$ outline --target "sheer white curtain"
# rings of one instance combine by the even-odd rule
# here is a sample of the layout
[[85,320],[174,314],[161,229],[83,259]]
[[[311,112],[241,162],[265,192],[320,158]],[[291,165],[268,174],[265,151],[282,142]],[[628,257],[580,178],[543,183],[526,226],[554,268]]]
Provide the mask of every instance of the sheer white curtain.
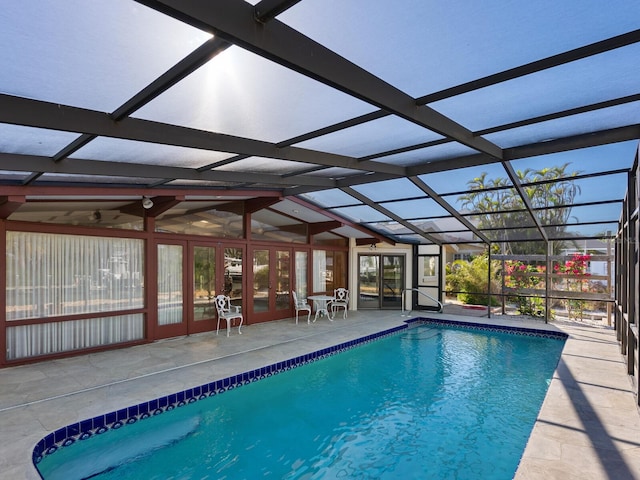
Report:
[[[6,270],[6,319],[10,321],[142,308],[144,304],[144,242],[139,239],[85,236],[9,231],[7,235]],[[125,315],[17,326],[7,328],[8,358],[20,358],[141,339],[144,335],[144,314],[126,314]]]
[[183,247],[179,245],[172,245],[160,244],[157,249],[158,287],[158,325],[164,325],[181,323],[183,319],[183,298],[182,294],[183,286]]
[[306,299],[307,295],[307,252],[299,252],[299,251],[295,253],[295,261],[296,283],[295,289],[297,294],[300,299]]
[[313,250],[313,292],[323,292],[327,290],[327,276],[328,272],[327,267],[327,253],[323,250]]
[[82,236],[21,232],[7,232],[7,263],[6,280],[7,320],[13,320],[142,308],[143,304],[143,277],[144,257],[143,240],[136,239]]
[[99,346],[115,344],[137,340],[144,338],[144,314],[139,314],[127,315],[39,324],[15,326],[7,328],[7,359],[11,360],[38,356]]

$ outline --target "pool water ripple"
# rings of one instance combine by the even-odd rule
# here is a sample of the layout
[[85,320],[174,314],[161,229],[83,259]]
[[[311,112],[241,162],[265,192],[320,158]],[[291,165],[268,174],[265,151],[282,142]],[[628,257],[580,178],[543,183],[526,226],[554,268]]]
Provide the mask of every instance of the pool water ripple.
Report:
[[[93,479],[100,480],[131,478],[162,479],[248,479],[263,478],[307,480],[326,478],[383,479],[512,479],[564,344],[560,340],[502,333],[420,326],[364,345],[179,408],[63,448],[43,459],[38,468],[48,480],[52,471],[65,472],[65,464],[81,458],[89,464],[113,444],[126,445],[145,432],[163,427],[169,441],[136,454],[135,461],[116,462]],[[190,431],[183,426],[194,425]]]

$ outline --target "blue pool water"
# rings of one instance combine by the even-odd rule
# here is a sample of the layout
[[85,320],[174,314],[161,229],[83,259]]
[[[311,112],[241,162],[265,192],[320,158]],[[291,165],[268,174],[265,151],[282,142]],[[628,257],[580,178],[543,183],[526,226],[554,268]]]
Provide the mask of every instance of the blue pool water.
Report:
[[563,340],[507,333],[426,325],[409,329],[340,353],[163,413],[60,448],[41,459],[37,466],[45,480],[84,478],[107,479],[336,479],[512,479],[564,344]]

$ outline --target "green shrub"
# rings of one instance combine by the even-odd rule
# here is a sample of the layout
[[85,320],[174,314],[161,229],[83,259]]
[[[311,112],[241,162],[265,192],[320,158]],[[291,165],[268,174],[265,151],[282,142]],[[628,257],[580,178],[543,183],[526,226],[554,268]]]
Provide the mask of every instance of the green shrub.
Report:
[[[446,285],[447,291],[459,292],[457,295],[458,300],[466,304],[481,305],[488,305],[489,296],[487,287],[488,273],[488,256],[485,254],[474,257],[469,261],[457,260],[449,267],[447,265],[446,278]],[[498,264],[495,262],[492,269],[491,289],[494,293],[499,291],[499,284],[497,278],[497,270]],[[498,299],[491,296],[491,305],[499,305]]]

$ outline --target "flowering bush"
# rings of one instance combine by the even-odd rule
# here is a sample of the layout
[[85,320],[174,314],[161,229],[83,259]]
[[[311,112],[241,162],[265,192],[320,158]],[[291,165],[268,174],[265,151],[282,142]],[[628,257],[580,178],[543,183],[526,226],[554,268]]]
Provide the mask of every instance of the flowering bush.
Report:
[[506,276],[505,281],[505,285],[514,288],[530,288],[538,285],[541,281],[540,277],[529,275],[531,274],[542,273],[546,270],[544,266],[537,266],[524,263],[520,261],[507,261],[505,264],[505,272]]
[[[542,276],[539,274],[544,274],[547,269],[543,266],[527,264],[520,261],[505,261],[504,283],[506,287],[512,288],[517,290],[535,288],[539,286],[542,281]],[[511,298],[516,303],[518,312],[523,315],[528,315],[536,317],[544,317],[544,302],[542,298],[538,297],[527,297],[519,295]]]
[[[589,284],[586,278],[591,275],[588,271],[591,254],[586,254],[574,253],[570,259],[563,263],[556,263],[553,268],[555,274],[563,275],[566,286],[566,290],[576,292],[584,292],[589,291]],[[569,318],[580,318],[582,321],[587,301],[580,299],[568,299],[566,302]]]
[[571,259],[566,261],[563,265],[556,263],[554,266],[554,272],[561,274],[571,274],[581,276],[589,276],[588,269],[588,262],[590,261],[591,255],[587,254],[574,253]]

